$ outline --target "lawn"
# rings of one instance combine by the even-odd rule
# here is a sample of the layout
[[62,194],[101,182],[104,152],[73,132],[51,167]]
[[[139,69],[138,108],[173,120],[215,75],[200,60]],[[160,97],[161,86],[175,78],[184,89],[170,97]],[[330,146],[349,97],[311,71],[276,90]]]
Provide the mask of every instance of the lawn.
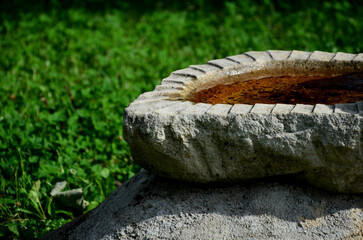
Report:
[[[122,131],[123,111],[139,94],[151,90],[173,71],[194,64],[202,64],[208,60],[238,54],[249,50],[290,49],[357,53],[363,51],[363,3],[359,1],[303,1],[289,4],[284,0],[209,1],[205,0],[171,1],[125,1],[119,2],[92,0],[83,1],[13,1],[0,2],[0,239],[30,239],[39,237],[97,206],[118,186],[134,175],[140,168],[133,163],[128,145],[124,140]],[[70,208],[57,203],[50,194],[55,184],[61,181],[68,181],[65,190],[82,188],[89,206],[83,210]]]

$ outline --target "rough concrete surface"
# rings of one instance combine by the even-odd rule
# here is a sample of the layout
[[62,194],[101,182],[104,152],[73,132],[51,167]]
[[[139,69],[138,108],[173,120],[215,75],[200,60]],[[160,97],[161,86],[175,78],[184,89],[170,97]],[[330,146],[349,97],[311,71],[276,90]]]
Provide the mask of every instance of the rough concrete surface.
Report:
[[231,105],[221,104],[214,105],[201,103],[196,104],[188,101],[188,95],[199,89],[223,83],[230,83],[238,79],[258,79],[265,76],[296,75],[316,75],[323,74],[335,75],[351,73],[363,73],[363,54],[290,51],[271,51],[262,52],[252,51],[243,54],[210,61],[204,65],[193,65],[188,68],[175,71],[151,92],[144,93],[124,111],[124,137],[131,147],[133,159],[143,167],[160,175],[189,182],[236,182],[241,180],[288,174],[296,174],[306,179],[315,186],[338,192],[353,193],[363,193],[363,102],[330,105],[318,104],[313,105],[265,104],[246,105],[240,104]]
[[57,230],[47,235],[43,239],[147,239],[303,239],[363,239],[363,200],[361,195],[340,194],[318,190],[296,181],[289,177],[259,180],[252,182],[245,182],[238,185],[213,187],[206,185],[192,185],[159,177],[146,171],[142,171],[120,187],[104,202],[99,207]]

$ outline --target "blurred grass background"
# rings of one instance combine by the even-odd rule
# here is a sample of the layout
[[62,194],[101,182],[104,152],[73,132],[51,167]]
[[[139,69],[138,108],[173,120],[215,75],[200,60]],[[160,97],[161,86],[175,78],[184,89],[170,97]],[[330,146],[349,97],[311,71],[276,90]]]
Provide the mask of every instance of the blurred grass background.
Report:
[[[132,161],[127,143],[123,140],[122,127],[123,108],[127,107],[140,93],[151,90],[173,71],[194,64],[202,64],[209,60],[242,53],[251,50],[264,50],[273,49],[342,52],[357,53],[363,51],[363,1],[297,1],[275,0],[216,1],[198,0],[174,1],[159,0],[153,1],[112,1],[90,0],[83,1],[69,0],[33,1],[15,0],[0,2],[0,236],[4,239],[30,239],[39,237],[97,206],[118,186],[136,173],[140,169]],[[66,180],[68,184],[66,189],[83,188],[86,200],[91,203],[85,211],[71,209],[56,203],[49,194],[56,182]]]

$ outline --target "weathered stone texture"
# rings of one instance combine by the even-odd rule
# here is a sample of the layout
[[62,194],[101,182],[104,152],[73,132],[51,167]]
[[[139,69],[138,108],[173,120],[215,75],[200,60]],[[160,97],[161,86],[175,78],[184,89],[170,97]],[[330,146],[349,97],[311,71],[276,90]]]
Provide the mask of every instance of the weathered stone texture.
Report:
[[363,235],[363,201],[360,196],[331,193],[304,186],[287,178],[268,180],[259,180],[241,185],[225,187],[194,186],[158,177],[143,170],[118,189],[103,203],[99,207],[76,220],[47,235],[42,239],[98,239],[112,240],[121,239],[265,239],[299,239],[304,240],[317,239],[321,240],[352,239],[361,239]]
[[125,134],[133,152],[133,157],[138,163],[156,172],[161,175],[191,182],[232,182],[240,180],[285,174],[299,174],[307,179],[313,185],[340,192],[363,192],[362,165],[362,139],[363,119],[357,114],[348,114],[353,109],[357,109],[356,105],[347,111],[339,107],[340,114],[323,114],[328,111],[333,112],[333,108],[322,106],[317,106],[313,113],[305,113],[300,110],[296,113],[288,113],[273,111],[275,105],[255,105],[249,113],[243,112],[243,105],[226,105],[192,104],[188,102],[172,105],[166,109],[144,113],[143,118],[127,113],[124,123],[133,127],[125,129]]
[[249,105],[223,105],[197,104],[187,101],[188,94],[203,86],[232,81],[236,75],[257,79],[262,76],[292,74],[343,74],[351,72],[363,72],[363,62],[359,61],[361,54],[328,53],[317,51],[312,53],[299,51],[270,51],[264,52],[251,51],[243,54],[210,61],[205,65],[194,65],[188,68],[176,71],[163,81],[162,87],[156,87],[155,91],[143,94],[124,111],[124,135],[131,148],[134,160],[140,165],[161,175],[190,182],[229,182],[285,174],[296,174],[307,179],[313,185],[334,191],[363,193],[363,102],[331,105],[318,104],[314,105],[261,104]]

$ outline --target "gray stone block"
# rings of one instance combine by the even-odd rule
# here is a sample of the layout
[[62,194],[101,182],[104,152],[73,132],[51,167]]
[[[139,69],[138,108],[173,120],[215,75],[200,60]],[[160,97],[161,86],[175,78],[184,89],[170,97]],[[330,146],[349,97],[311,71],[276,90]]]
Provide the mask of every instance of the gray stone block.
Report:
[[251,113],[260,114],[270,114],[275,106],[275,104],[255,104],[251,111]]
[[310,57],[311,53],[312,52],[307,52],[303,51],[293,50],[288,59],[289,60],[306,60]]
[[291,51],[287,51],[275,50],[268,50],[267,52],[271,55],[272,59],[277,60],[284,60],[288,59],[289,55],[290,57]]
[[343,114],[359,114],[358,107],[357,103],[353,103],[349,104],[335,104],[335,106],[334,113]]
[[181,90],[185,89],[185,86],[182,84],[174,83],[176,84],[169,84],[157,85],[154,90],[155,91],[168,91],[177,90]]
[[312,60],[324,61],[328,62],[332,60],[335,55],[334,53],[325,52],[319,51],[315,51],[310,55],[309,60],[314,61]]
[[230,112],[230,114],[246,114],[250,112],[253,107],[253,105],[239,104],[235,104],[232,108]]
[[171,84],[178,84],[185,85],[194,79],[196,78],[194,77],[190,77],[186,76],[174,75],[172,74],[168,77],[163,79],[162,81],[162,85]]
[[134,106],[134,104],[138,104],[143,103],[155,101],[166,100],[170,99],[170,97],[168,96],[158,94],[156,95],[145,97],[141,97],[141,95],[132,103],[131,103],[129,107]]
[[336,61],[350,61],[354,59],[357,55],[355,54],[351,54],[347,53],[337,52],[333,59],[331,60]]
[[234,61],[238,63],[244,63],[253,62],[256,60],[250,56],[249,56],[245,54],[239,54],[241,55],[230,56],[226,58],[233,61]]
[[362,115],[363,115],[363,101],[358,101],[360,102],[357,102],[359,114]]
[[294,109],[295,105],[289,104],[276,104],[276,105],[272,111],[272,113],[281,114],[285,114],[289,113]]
[[353,61],[362,62],[363,60],[363,53],[359,53],[353,60]]
[[212,65],[208,64],[205,64],[201,65],[192,65],[188,67],[204,72],[206,74],[215,73],[213,72],[220,71],[220,67],[219,67]]
[[127,115],[134,114],[139,114],[143,115],[151,111],[157,111],[165,107],[172,105],[178,105],[179,103],[175,101],[165,100],[156,100],[154,101],[150,101],[146,102],[142,101],[141,102],[137,101],[133,102],[130,106],[129,108],[125,109],[125,111]]
[[313,112],[315,113],[330,114],[334,112],[334,106],[330,105],[320,104],[316,104],[314,109]]
[[207,115],[209,115],[221,117],[225,117],[227,116],[229,112],[232,107],[232,105],[224,104],[215,104],[217,105],[213,105],[207,112]]
[[224,59],[219,59],[208,61],[208,64],[213,66],[218,67],[221,69],[227,69],[240,64],[235,61],[234,61],[226,58]]
[[293,113],[310,114],[311,114],[314,108],[314,106],[312,105],[298,104],[297,103],[291,112]]
[[204,72],[188,67],[189,68],[182,69],[175,71],[171,74],[176,75],[187,77],[196,78],[198,78],[200,76],[205,74]]
[[251,57],[256,61],[270,61],[272,60],[272,56],[268,53],[270,52],[260,51],[248,51],[250,52],[246,52],[245,55],[247,55]]

